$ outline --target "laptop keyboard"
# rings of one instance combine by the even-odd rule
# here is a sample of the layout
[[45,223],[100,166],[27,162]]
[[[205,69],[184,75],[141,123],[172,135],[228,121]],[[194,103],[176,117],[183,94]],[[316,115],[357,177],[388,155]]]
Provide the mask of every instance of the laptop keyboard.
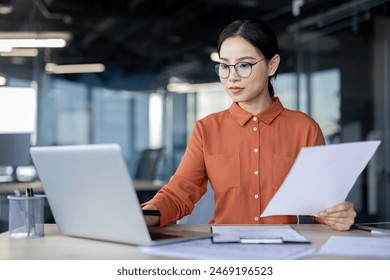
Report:
[[162,233],[150,232],[151,239],[154,240],[173,239],[171,238],[181,237],[177,235],[164,234]]

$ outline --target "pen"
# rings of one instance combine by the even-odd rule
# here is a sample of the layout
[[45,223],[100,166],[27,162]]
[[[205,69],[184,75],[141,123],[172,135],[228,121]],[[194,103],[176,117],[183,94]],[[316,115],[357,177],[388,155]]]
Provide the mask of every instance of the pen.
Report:
[[152,216],[161,216],[160,211],[158,210],[150,210],[142,209],[143,215]]
[[28,235],[29,236],[33,235],[35,231],[35,227],[34,210],[34,204],[33,206],[32,201],[30,202],[30,198],[34,196],[32,188],[26,188],[26,194],[25,192],[26,200],[26,224]]
[[26,197],[33,197],[34,196],[33,189],[31,188],[26,188],[26,195],[25,193]]
[[268,238],[241,238],[239,241],[240,243],[245,244],[279,244],[284,243],[283,239],[279,237],[270,237]]
[[27,236],[30,236],[31,232],[30,215],[30,208],[29,197],[30,193],[29,188],[26,188],[25,195],[26,199],[25,212],[25,220],[27,232]]
[[375,223],[371,223],[353,224],[351,227],[351,229],[353,229],[365,231],[375,234],[390,234],[390,228],[381,228],[380,226],[390,225],[390,223],[386,222],[377,222]]
[[362,227],[356,224],[352,224],[354,225],[351,225],[350,229],[354,229],[359,230],[371,232],[372,231],[371,229]]

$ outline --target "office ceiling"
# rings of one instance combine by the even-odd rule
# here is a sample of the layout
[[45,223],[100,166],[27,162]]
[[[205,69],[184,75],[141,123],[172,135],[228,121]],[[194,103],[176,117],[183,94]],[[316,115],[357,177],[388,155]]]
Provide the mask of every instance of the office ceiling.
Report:
[[[70,32],[71,38],[65,48],[46,50],[41,56],[45,62],[52,62],[58,64],[91,63],[104,63],[108,69],[111,67],[126,72],[151,71],[163,77],[174,75],[186,74],[194,80],[207,80],[209,75],[213,75],[212,71],[208,71],[209,56],[216,46],[218,35],[226,24],[237,19],[247,17],[259,17],[269,22],[278,34],[284,31],[288,25],[300,18],[292,15],[292,0],[128,0],[0,0],[0,4],[13,6],[10,14],[0,14],[0,32],[22,31],[34,32],[63,31]],[[308,16],[351,1],[306,0],[300,11]],[[6,60],[0,57],[3,67]]]

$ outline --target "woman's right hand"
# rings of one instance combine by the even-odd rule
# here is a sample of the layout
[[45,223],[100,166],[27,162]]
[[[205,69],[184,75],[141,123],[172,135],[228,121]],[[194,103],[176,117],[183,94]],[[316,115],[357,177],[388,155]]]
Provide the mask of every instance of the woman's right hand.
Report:
[[[152,216],[144,215],[145,223],[146,221],[147,226],[155,226],[159,225],[160,221],[160,220],[159,216]],[[144,210],[158,210],[157,208],[151,205],[147,205],[142,208]]]

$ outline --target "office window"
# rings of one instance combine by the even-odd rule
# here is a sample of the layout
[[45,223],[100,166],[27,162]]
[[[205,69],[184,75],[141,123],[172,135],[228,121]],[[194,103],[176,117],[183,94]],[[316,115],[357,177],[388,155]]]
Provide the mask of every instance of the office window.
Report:
[[[296,73],[287,72],[285,73],[278,73],[277,78],[272,80],[273,88],[274,86],[275,96],[279,97],[284,107],[293,110],[299,110],[307,113],[306,94],[307,94],[306,83],[306,75],[304,74],[297,75]],[[297,85],[299,79],[299,95],[296,94],[298,88]]]
[[0,132],[35,132],[36,126],[37,101],[37,97],[35,89],[31,88],[15,87],[0,87]]
[[124,154],[125,155],[131,154],[132,138],[131,139],[132,134],[131,127],[132,120],[131,99],[126,96],[120,94],[119,91],[101,88],[92,88],[92,114],[93,118],[92,137],[93,139],[91,143],[118,143],[121,147]]
[[340,71],[337,69],[328,69],[330,70],[319,71],[312,74],[311,83],[311,90],[313,94],[311,99],[312,113],[313,118],[319,123],[325,136],[332,136],[340,132],[340,120],[341,116],[340,109],[341,104],[340,89]]
[[40,129],[38,137],[38,141],[40,145],[57,145],[80,144],[87,144],[89,141],[89,119],[88,90],[87,86],[80,83],[66,81],[64,80],[51,79],[47,89],[39,97],[39,125]]
[[[11,133],[28,132],[33,134],[31,141],[34,145],[35,139],[37,112],[37,96],[35,88],[25,87],[0,87],[0,133]],[[22,167],[18,169],[18,176],[26,176],[31,179],[35,174],[35,170],[28,167]],[[6,181],[13,170],[11,167],[0,166],[0,182],[5,175]]]
[[227,94],[222,88],[212,88],[209,90],[201,90],[197,92],[196,101],[196,119],[200,119],[212,113],[224,110],[229,108],[231,104],[231,98]]
[[162,138],[163,132],[162,134],[163,116],[163,95],[156,93],[150,94],[149,99],[149,144],[150,148],[160,148],[162,145]]

